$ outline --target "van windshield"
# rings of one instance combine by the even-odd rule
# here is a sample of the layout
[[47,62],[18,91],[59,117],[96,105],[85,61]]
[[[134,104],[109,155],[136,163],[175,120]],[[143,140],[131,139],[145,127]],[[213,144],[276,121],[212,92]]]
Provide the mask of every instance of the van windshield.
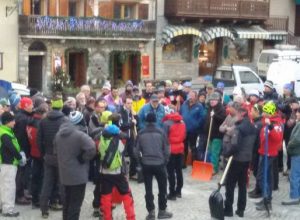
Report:
[[213,81],[214,86],[216,86],[218,82],[223,82],[225,85],[225,87],[231,87],[236,86],[236,83],[234,75],[232,71],[221,70],[217,70],[215,73]]
[[270,64],[272,63],[274,59],[278,59],[278,54],[268,53],[262,53],[259,59],[260,64],[261,63],[265,63]]

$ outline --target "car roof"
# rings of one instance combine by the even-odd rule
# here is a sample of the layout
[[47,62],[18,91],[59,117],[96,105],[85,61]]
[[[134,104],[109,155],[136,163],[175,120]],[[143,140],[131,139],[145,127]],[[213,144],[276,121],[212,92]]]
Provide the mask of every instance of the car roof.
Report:
[[252,69],[247,66],[236,65],[230,66],[232,65],[224,65],[219,67],[218,66],[217,70],[221,70],[232,71],[232,68],[236,69],[245,70],[250,70]]

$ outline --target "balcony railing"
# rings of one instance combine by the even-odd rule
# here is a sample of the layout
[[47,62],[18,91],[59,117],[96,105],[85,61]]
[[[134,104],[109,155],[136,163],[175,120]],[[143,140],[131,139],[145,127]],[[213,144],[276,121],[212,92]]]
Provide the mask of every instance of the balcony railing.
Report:
[[273,30],[288,31],[288,24],[289,20],[288,17],[270,17],[269,19],[264,22],[264,27],[268,30]]
[[68,37],[66,36],[84,37],[115,38],[151,38],[155,37],[155,33],[156,27],[154,21],[134,20],[113,20],[105,19],[98,17],[60,17],[38,16],[27,16],[19,15],[19,35],[33,35]]
[[264,20],[269,17],[269,8],[270,4],[269,0],[165,0],[165,15],[168,17],[183,17],[187,18],[191,17],[196,18],[209,18],[232,19],[247,19]]

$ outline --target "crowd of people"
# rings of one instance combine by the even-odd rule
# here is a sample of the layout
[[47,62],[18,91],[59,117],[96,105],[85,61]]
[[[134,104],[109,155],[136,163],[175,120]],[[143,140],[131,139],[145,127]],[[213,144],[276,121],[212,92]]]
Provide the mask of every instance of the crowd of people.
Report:
[[[226,180],[226,196],[224,210],[225,216],[233,216],[234,189],[238,182],[238,198],[236,214],[243,218],[246,205],[250,169],[256,178],[255,188],[248,193],[251,198],[265,198],[257,204],[257,211],[271,209],[272,191],[279,188],[279,172],[290,176],[290,198],[281,204],[286,205],[300,204],[300,175],[299,171],[300,155],[300,112],[299,103],[293,92],[293,84],[285,84],[283,97],[278,95],[271,81],[265,81],[263,94],[255,89],[246,94],[242,88],[235,88],[231,97],[224,92],[224,83],[220,82],[215,86],[207,79],[203,88],[198,91],[193,90],[191,82],[163,81],[156,88],[151,80],[146,82],[144,91],[129,80],[123,89],[112,86],[107,80],[96,98],[88,85],[82,86],[79,93],[74,97],[64,97],[59,93],[55,93],[49,101],[41,93],[33,89],[29,97],[20,97],[15,94],[6,99],[0,99],[1,124],[0,129],[0,209],[4,217],[17,217],[20,213],[15,210],[15,203],[22,205],[30,205],[35,209],[40,209],[42,218],[48,218],[51,210],[62,210],[64,220],[79,220],[81,206],[85,195],[87,181],[94,181],[93,216],[106,220],[111,220],[117,196],[124,205],[127,220],[136,220],[133,197],[128,180],[143,182],[145,187],[145,202],[148,213],[146,220],[156,219],[152,180],[154,176],[158,184],[158,219],[172,218],[173,214],[167,208],[167,200],[181,200],[184,182],[182,170],[186,168],[188,159],[204,161],[206,149],[207,159],[213,166],[213,176],[223,168],[229,157],[234,156]],[[282,149],[287,148],[288,157],[286,166]]]

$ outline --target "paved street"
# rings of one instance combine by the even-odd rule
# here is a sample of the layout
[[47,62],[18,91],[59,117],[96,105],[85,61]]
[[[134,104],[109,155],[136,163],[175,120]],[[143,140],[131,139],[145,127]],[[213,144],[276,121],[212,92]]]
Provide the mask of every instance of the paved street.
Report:
[[[217,187],[217,181],[221,178],[218,174],[211,182],[205,183],[194,180],[190,178],[190,168],[189,168],[185,170],[184,169],[185,183],[182,194],[183,198],[176,201],[168,202],[168,209],[174,213],[173,220],[200,220],[211,219],[209,211],[208,200],[210,193]],[[280,204],[283,199],[288,197],[289,187],[286,177],[280,176],[280,190],[274,193],[273,210],[271,219],[275,220],[277,219],[300,220],[300,206],[286,207],[281,206]],[[144,198],[144,185],[131,182],[130,183],[134,198],[137,220],[141,220],[145,219],[146,213]],[[92,212],[92,208],[91,206],[93,195],[92,197],[93,186],[92,184],[88,184],[86,195],[81,213],[81,219],[86,220],[96,219],[91,216]],[[31,207],[22,207],[18,206],[17,210],[21,212],[21,216],[17,219],[22,220],[32,220],[41,219],[40,210],[32,210]],[[254,202],[259,200],[249,199],[244,219],[266,219],[263,212],[256,212]],[[114,220],[125,220],[122,207],[118,206],[114,211]],[[61,219],[61,212],[50,212],[49,220],[57,220]],[[155,193],[155,201],[157,201],[157,187],[154,183]],[[0,217],[1,220],[5,220],[7,218]],[[237,217],[227,219],[240,219]],[[251,186],[253,183],[253,177],[252,179]],[[223,194],[224,190],[222,190]]]

